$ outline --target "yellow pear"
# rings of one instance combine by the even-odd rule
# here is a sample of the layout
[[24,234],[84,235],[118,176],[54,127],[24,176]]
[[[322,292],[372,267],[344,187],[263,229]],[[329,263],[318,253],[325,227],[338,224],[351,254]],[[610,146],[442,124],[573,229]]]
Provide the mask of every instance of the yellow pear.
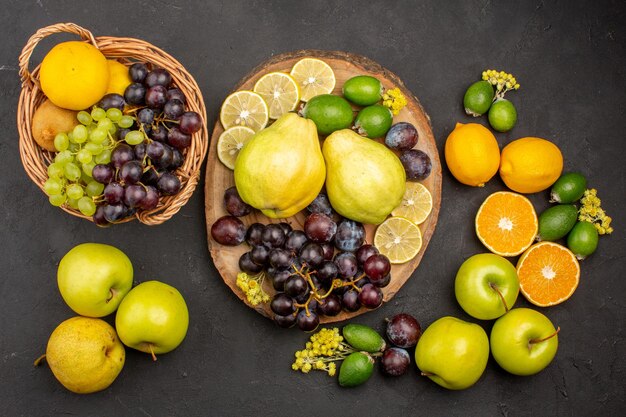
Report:
[[402,164],[397,156],[384,145],[373,140],[364,138],[353,131],[348,129],[333,132],[324,142],[322,150],[327,169],[326,184],[326,191],[332,206],[340,215],[359,222],[371,224],[379,224],[383,222],[393,209],[399,205],[404,194],[406,185],[406,175]]
[[258,132],[250,139],[238,154],[235,164],[234,175],[236,188],[243,201],[260,210],[265,215],[272,218],[283,218],[290,217],[306,207],[319,193],[324,183],[326,172],[315,123],[301,117],[294,113],[286,113],[269,127]]
[[114,328],[101,319],[78,316],[62,322],[52,333],[48,342],[45,358],[54,375],[61,384],[70,391],[83,394],[96,392],[107,388],[116,378],[124,366],[125,358],[125,351],[124,347],[118,338]]

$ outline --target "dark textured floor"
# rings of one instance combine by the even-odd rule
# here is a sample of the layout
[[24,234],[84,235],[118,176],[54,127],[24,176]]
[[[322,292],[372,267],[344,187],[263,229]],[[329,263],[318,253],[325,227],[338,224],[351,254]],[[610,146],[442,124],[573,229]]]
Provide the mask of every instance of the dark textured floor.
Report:
[[[296,415],[461,416],[613,416],[626,414],[625,320],[626,316],[624,268],[626,219],[619,204],[625,203],[624,138],[626,126],[626,4],[622,1],[393,1],[135,1],[3,1],[0,19],[0,121],[2,134],[0,174],[2,248],[0,290],[0,414],[4,416],[72,415],[77,416],[292,416]],[[522,89],[509,95],[519,112],[519,122],[511,133],[496,135],[501,146],[521,136],[543,136],[562,148],[566,170],[581,170],[598,192],[616,227],[613,236],[602,238],[597,252],[582,264],[581,284],[573,297],[562,305],[543,310],[561,329],[557,358],[544,372],[532,377],[514,377],[502,371],[492,359],[480,381],[468,391],[450,392],[419,376],[416,369],[397,379],[385,378],[377,372],[367,384],[352,390],[338,388],[336,381],[322,374],[302,375],[289,370],[293,352],[301,347],[308,336],[297,331],[283,331],[242,304],[222,282],[207,252],[202,185],[178,215],[158,228],[133,223],[103,230],[49,206],[44,195],[31,183],[20,164],[15,116],[20,87],[16,59],[27,39],[41,26],[69,20],[89,28],[94,34],[142,38],[173,54],[194,75],[204,94],[210,125],[214,122],[222,100],[238,79],[268,56],[291,50],[311,48],[344,50],[366,55],[397,73],[420,100],[431,117],[439,150],[457,121],[469,122],[460,105],[464,89],[486,68],[506,69],[518,78]],[[192,316],[188,336],[180,348],[153,363],[147,356],[128,349],[124,371],[110,388],[98,394],[80,397],[65,390],[45,367],[34,369],[31,362],[44,351],[48,336],[58,323],[73,315],[58,293],[55,276],[58,261],[74,245],[89,241],[113,244],[127,253],[136,267],[136,281],[159,279],[177,286],[186,298]],[[444,167],[443,196],[438,227],[418,271],[387,306],[353,320],[382,329],[383,318],[402,311],[414,314],[425,325],[446,314],[468,319],[454,299],[453,280],[457,267],[468,257],[484,250],[473,231],[473,218],[480,203],[491,192],[505,188],[497,178],[480,190],[460,185]],[[530,196],[539,211],[548,205],[546,193]],[[50,40],[36,50],[36,63],[52,44]]]

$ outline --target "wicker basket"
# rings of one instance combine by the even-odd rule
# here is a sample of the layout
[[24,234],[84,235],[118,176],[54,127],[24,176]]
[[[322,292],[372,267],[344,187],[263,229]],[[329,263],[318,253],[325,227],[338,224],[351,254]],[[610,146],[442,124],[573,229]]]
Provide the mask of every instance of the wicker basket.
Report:
[[[17,119],[20,156],[25,170],[28,175],[42,191],[47,177],[47,168],[55,155],[39,147],[33,138],[31,128],[31,123],[35,110],[46,100],[38,81],[39,67],[35,68],[32,72],[28,70],[29,60],[37,44],[44,38],[52,34],[65,32],[75,34],[96,47],[108,58],[114,58],[127,65],[137,62],[144,62],[168,70],[172,76],[173,82],[187,97],[187,110],[197,112],[203,120],[202,128],[192,135],[192,145],[184,151],[185,159],[184,164],[175,172],[181,181],[181,190],[175,195],[161,198],[158,207],[149,211],[142,211],[120,222],[126,222],[136,218],[141,222],[148,225],[160,224],[172,217],[190,198],[198,182],[201,166],[208,150],[208,132],[206,126],[206,109],[199,87],[193,78],[176,59],[160,49],[144,41],[131,38],[103,37],[94,37],[91,32],[73,23],[59,23],[38,30],[28,41],[19,58],[20,76],[22,80],[22,88],[18,104]],[[63,205],[61,208],[72,215],[90,220],[92,219],[69,207]]]

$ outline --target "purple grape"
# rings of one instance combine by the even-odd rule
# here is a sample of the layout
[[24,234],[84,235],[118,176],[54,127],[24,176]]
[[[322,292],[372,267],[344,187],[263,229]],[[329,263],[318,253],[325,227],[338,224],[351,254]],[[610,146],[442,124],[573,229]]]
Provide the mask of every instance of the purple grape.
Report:
[[278,225],[281,227],[286,237],[293,229],[289,223],[283,222],[278,223]]
[[156,85],[151,87],[146,90],[145,97],[145,101],[146,105],[154,109],[161,109],[166,102],[166,88],[160,85]]
[[223,245],[230,246],[236,246],[242,243],[246,235],[246,231],[245,226],[241,220],[233,216],[223,216],[216,220],[211,227],[211,235],[214,240]]
[[285,316],[295,313],[296,309],[293,298],[284,293],[277,293],[273,298],[270,304],[271,310],[276,314],[281,316]]
[[137,120],[139,123],[146,124],[152,124],[154,120],[155,114],[153,109],[149,108],[142,108],[137,114]]
[[224,205],[228,213],[234,216],[239,217],[247,215],[252,211],[252,207],[250,206],[241,199],[235,186],[233,186],[225,190],[223,199]]
[[181,183],[177,176],[168,172],[162,174],[157,182],[157,188],[162,195],[173,195],[179,192],[181,187]]
[[336,278],[339,272],[337,265],[333,261],[325,260],[317,270],[317,276],[319,280],[323,283],[330,284],[334,278]]
[[304,232],[300,230],[293,230],[287,234],[286,239],[284,243],[284,248],[291,251],[298,254],[303,245],[307,242],[307,238]]
[[391,264],[389,260],[386,256],[381,254],[377,254],[372,256],[367,259],[363,265],[363,269],[365,273],[373,283],[379,282],[383,280],[390,272],[391,268]]
[[167,100],[169,101],[174,100],[178,100],[184,104],[186,104],[186,98],[184,94],[180,89],[176,88],[169,88],[167,92]]
[[324,253],[324,259],[327,260],[332,260],[334,256],[335,247],[334,246],[331,242],[323,242],[319,244],[322,248]]
[[392,347],[385,350],[381,359],[381,368],[384,374],[391,376],[399,376],[405,374],[409,368],[410,364],[410,356],[406,350],[400,348]]
[[160,68],[156,68],[148,73],[145,78],[144,82],[148,87],[161,86],[165,88],[171,84],[172,80],[171,74],[167,70]]
[[395,315],[390,321],[389,319],[387,323],[386,333],[389,340],[395,346],[403,348],[409,348],[416,345],[421,335],[421,327],[418,321],[412,316],[408,314],[403,313]]
[[173,148],[172,148],[168,145],[164,145],[164,150],[163,154],[159,160],[152,160],[159,169],[167,169],[172,162],[173,160]]
[[147,193],[144,187],[140,185],[126,185],[124,193],[124,204],[128,207],[132,208],[139,207],[143,201],[147,194]]
[[182,132],[190,135],[200,130],[202,126],[202,121],[198,113],[190,111],[191,112],[186,112],[181,115],[179,127]]
[[400,151],[404,151],[412,149],[418,143],[418,133],[416,129],[411,123],[401,122],[392,126],[385,136],[385,143],[389,148]]
[[296,323],[296,314],[290,314],[292,315],[285,316],[275,315],[274,318],[275,323],[280,327],[285,328],[289,328],[293,327]]
[[143,105],[145,101],[146,89],[143,84],[139,83],[133,83],[128,86],[125,90],[124,94],[124,98],[127,103],[133,105]]
[[125,163],[134,159],[135,155],[133,149],[129,145],[125,144],[118,144],[112,152],[111,157],[111,162],[115,168],[121,168]]
[[379,253],[378,249],[374,246],[370,244],[364,244],[358,249],[356,253],[357,261],[360,266],[364,266],[363,265],[367,259],[371,256],[379,254]]
[[[366,285],[371,283],[371,282],[368,277],[363,277],[359,279],[358,279],[355,284],[358,288],[362,288]],[[363,275],[361,271],[357,271],[357,272],[356,276],[360,276]]]
[[344,309],[349,312],[353,312],[358,310],[361,308],[361,304],[359,300],[359,294],[355,289],[351,289],[344,292],[342,296],[342,304]]
[[[276,270],[272,267],[268,268],[268,273],[272,281],[273,286],[276,291],[284,291],[284,285],[286,281],[292,274],[292,273],[289,269],[285,270]],[[270,268],[273,271],[270,275]]]
[[101,205],[97,206],[96,211],[93,216],[92,218],[94,223],[98,226],[102,227],[106,227],[110,225],[108,221],[106,219],[104,215],[104,211],[105,205]]
[[123,141],[125,138],[127,133],[128,133],[132,130],[128,128],[122,128],[117,130],[116,135],[118,141]]
[[[179,118],[183,114],[185,110],[183,102],[177,99],[168,99],[163,108],[163,114],[166,119],[175,120]],[[166,95],[166,99],[169,93],[169,89]]]
[[426,179],[431,173],[432,166],[430,158],[427,154],[420,150],[411,149],[407,151],[402,152],[400,156],[400,160],[405,169],[407,180],[416,181],[421,181]]
[[246,232],[245,239],[247,243],[251,246],[257,246],[262,244],[263,240],[263,234],[265,229],[265,225],[258,223],[252,223],[248,228]]
[[321,301],[319,305],[318,310],[323,314],[330,317],[338,315],[342,309],[342,304],[341,300],[338,296],[334,294],[330,294],[330,295]]
[[292,275],[285,281],[284,285],[284,289],[285,293],[293,297],[298,297],[309,292],[309,286],[305,279],[299,275]]
[[121,203],[124,197],[124,187],[120,183],[116,182],[112,182],[106,185],[104,189],[103,194],[105,201],[109,204],[116,204]]
[[239,266],[240,270],[246,273],[251,275],[255,275],[259,273],[263,270],[263,266],[258,265],[252,261],[250,252],[245,252],[239,259]]
[[390,284],[391,278],[391,273],[389,273],[381,279],[377,280],[370,280],[371,283],[376,286],[380,288],[383,288]]
[[349,252],[341,252],[336,255],[334,261],[337,267],[338,271],[338,275],[342,278],[351,278],[355,276],[357,272],[358,268],[356,257],[353,253]]
[[146,210],[151,210],[155,209],[158,205],[159,200],[159,196],[158,192],[155,187],[151,186],[146,186],[145,191],[146,189],[146,195],[141,201],[139,208]]
[[144,63],[135,63],[129,67],[129,74],[132,81],[136,83],[143,83],[149,71],[147,67]]
[[179,149],[173,148],[170,150],[172,151],[172,155],[171,162],[168,166],[167,169],[170,171],[174,171],[183,165],[185,159],[182,153]]
[[127,212],[127,208],[121,203],[117,203],[115,204],[105,204],[103,210],[103,216],[106,221],[110,223],[116,222],[124,217]]
[[133,147],[134,151],[135,159],[139,161],[143,161],[146,155],[146,146],[147,146],[145,142],[143,142]]
[[277,248],[282,247],[286,239],[286,237],[282,228],[282,227],[277,224],[268,224],[263,231],[262,240],[264,245],[270,248]]
[[315,313],[311,311],[307,314],[305,310],[300,310],[297,315],[296,322],[300,329],[306,332],[311,332],[317,329],[319,325],[320,319],[319,321],[319,316]]
[[122,111],[126,103],[124,99],[120,94],[111,93],[104,95],[98,103],[97,106],[105,110],[112,108],[116,108]]
[[167,137],[167,142],[172,146],[179,149],[183,149],[188,147],[191,145],[192,139],[190,135],[183,133],[178,127],[174,127],[169,130]]
[[250,251],[250,256],[252,261],[258,265],[263,266],[267,265],[270,251],[269,249],[262,245],[258,245],[253,247]]
[[337,224],[329,216],[322,213],[311,213],[306,219],[304,225],[304,231],[308,239],[316,243],[329,242],[333,239],[337,229]]
[[324,260],[324,253],[322,248],[319,244],[312,242],[307,242],[301,247],[299,254],[299,258],[307,264],[315,268],[322,264]]
[[121,180],[128,184],[134,184],[139,182],[143,174],[143,166],[140,161],[132,160],[125,163],[121,168],[119,173]]
[[354,252],[362,245],[365,239],[365,229],[361,223],[343,218],[337,225],[337,229],[334,240],[336,248],[342,251]]
[[307,210],[311,213],[321,213],[330,216],[333,211],[332,207],[326,194],[321,193],[307,206]]
[[155,126],[152,130],[149,137],[156,141],[161,142],[165,142],[167,139],[167,129],[166,129],[162,126]]
[[153,167],[149,167],[149,169],[143,173],[142,177],[141,178],[141,182],[145,185],[156,185],[160,175],[158,171]]
[[383,295],[381,290],[377,287],[370,283],[368,283],[362,287],[358,297],[361,304],[365,307],[369,309],[373,309],[378,307],[382,304],[383,300]]
[[115,173],[110,165],[102,164],[98,164],[93,167],[92,173],[92,178],[96,181],[102,184],[107,184],[113,180]]
[[270,251],[269,256],[269,262],[271,266],[279,270],[287,269],[291,265],[292,259],[292,253],[285,249],[279,248],[275,248]]
[[[164,152],[165,152],[165,148],[163,144],[157,141],[153,141],[145,145],[145,149],[146,153],[151,160],[158,160],[162,157]],[[135,150],[136,148],[142,144],[135,146]]]

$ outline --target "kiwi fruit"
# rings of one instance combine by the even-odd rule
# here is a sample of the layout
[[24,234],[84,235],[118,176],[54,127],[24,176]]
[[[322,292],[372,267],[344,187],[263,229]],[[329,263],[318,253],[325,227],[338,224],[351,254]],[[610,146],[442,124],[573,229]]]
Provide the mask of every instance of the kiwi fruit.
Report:
[[66,133],[72,131],[74,127],[79,123],[77,119],[77,112],[70,110],[61,108],[52,103],[51,101],[46,99],[35,112],[31,124],[33,137],[39,146],[48,151],[55,152],[54,141],[55,136],[59,133]]

